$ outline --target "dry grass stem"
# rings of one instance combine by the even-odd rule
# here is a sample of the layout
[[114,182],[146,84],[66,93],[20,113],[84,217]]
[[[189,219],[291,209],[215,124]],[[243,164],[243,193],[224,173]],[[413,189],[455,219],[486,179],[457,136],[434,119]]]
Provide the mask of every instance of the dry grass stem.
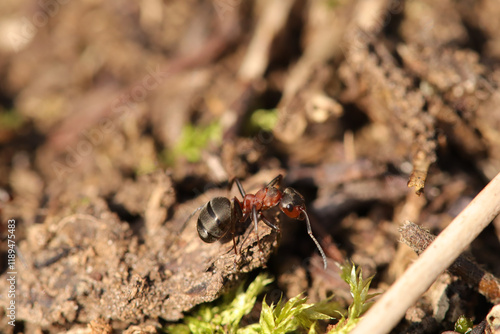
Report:
[[[478,292],[485,296],[487,300],[493,304],[500,304],[500,281],[492,274],[486,271],[473,261],[469,259],[464,255],[460,255],[448,269],[450,273],[459,277],[476,288]],[[401,236],[401,241],[409,246],[419,255],[429,246],[436,237],[428,231],[416,224],[407,220],[400,230]]]
[[353,334],[366,333],[387,333],[398,323],[405,313],[430,286],[442,271],[446,270],[459,256],[462,252],[497,215],[500,211],[500,174],[498,174],[452,222],[429,246],[420,257],[368,312],[353,332]]

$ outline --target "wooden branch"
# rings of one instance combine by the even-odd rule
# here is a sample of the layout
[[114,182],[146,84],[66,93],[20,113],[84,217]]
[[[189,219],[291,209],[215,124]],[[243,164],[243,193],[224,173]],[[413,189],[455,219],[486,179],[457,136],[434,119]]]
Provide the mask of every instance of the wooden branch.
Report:
[[423,293],[429,288],[436,278],[454,262],[462,252],[500,212],[500,174],[498,174],[429,246],[413,264],[391,287],[381,298],[366,314],[355,329],[350,333],[354,334],[369,333],[373,334],[389,332],[400,320],[410,306],[414,304]]

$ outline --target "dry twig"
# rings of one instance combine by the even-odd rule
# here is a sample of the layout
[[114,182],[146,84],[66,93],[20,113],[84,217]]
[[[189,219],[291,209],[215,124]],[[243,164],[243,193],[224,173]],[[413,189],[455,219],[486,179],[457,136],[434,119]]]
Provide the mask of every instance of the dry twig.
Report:
[[[450,273],[459,277],[476,288],[478,292],[485,296],[488,301],[494,304],[500,303],[500,281],[492,274],[484,270],[471,260],[461,254],[448,269]],[[437,238],[432,234],[418,225],[407,220],[400,230],[401,236],[401,241],[409,246],[419,255]]]
[[460,254],[500,212],[500,174],[499,173],[429,246],[420,257],[405,273],[382,297],[367,313],[352,333],[356,334],[363,333],[387,333],[395,326],[405,313],[408,308],[427,290],[441,272],[447,268],[457,259]]

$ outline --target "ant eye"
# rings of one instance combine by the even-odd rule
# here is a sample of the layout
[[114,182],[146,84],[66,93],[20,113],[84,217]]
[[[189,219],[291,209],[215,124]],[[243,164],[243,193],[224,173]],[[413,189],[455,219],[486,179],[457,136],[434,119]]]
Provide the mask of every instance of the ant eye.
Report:
[[287,204],[286,206],[286,210],[290,212],[294,211],[293,210],[293,205],[291,204]]

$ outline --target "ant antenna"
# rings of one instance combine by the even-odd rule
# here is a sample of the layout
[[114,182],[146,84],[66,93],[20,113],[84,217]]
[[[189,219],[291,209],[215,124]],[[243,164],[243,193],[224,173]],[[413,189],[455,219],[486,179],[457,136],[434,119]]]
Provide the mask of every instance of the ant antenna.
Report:
[[327,267],[327,263],[326,256],[322,248],[319,243],[313,235],[312,232],[312,230],[308,216],[305,210],[301,208],[301,212],[303,212],[305,216],[306,219],[307,229],[309,235],[316,245],[322,257],[324,264],[324,268],[326,271]]
[[181,234],[187,226],[188,223],[195,214],[202,209],[205,205],[202,205],[194,210],[189,216],[178,231],[177,234]]

